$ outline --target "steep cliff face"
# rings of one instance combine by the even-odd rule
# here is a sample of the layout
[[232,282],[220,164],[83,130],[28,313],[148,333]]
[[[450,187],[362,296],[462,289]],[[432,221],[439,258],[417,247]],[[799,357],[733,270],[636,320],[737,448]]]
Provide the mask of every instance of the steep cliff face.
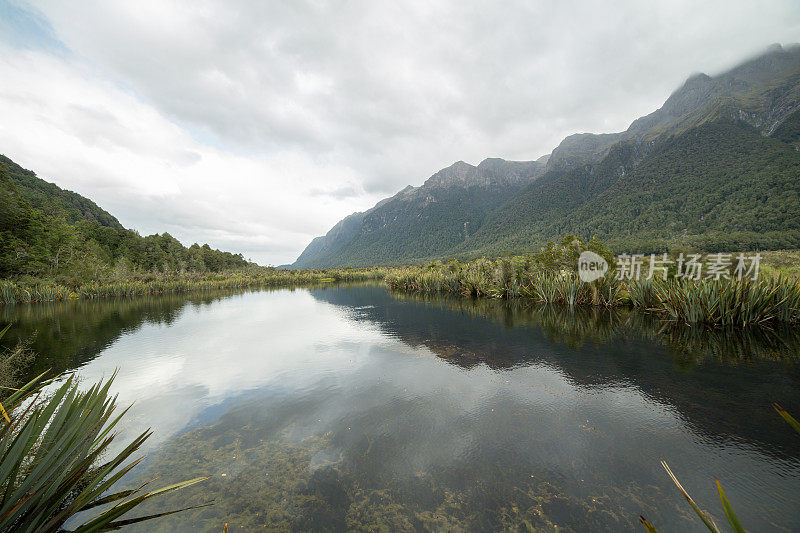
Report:
[[489,212],[512,197],[514,193],[543,174],[546,168],[547,156],[535,161],[508,161],[497,158],[488,159],[475,166],[459,161],[431,176],[419,187],[409,186],[365,212],[352,214],[341,221],[324,236],[313,240],[292,266],[296,268],[313,268],[331,265],[349,266],[407,261],[410,256],[418,259],[441,253],[462,241],[478,229]]
[[[339,223],[321,240],[315,239],[294,264],[299,267],[400,263],[441,257],[528,251],[565,233],[598,234],[609,241],[643,247],[682,242],[708,247],[724,242],[730,247],[800,246],[800,238],[790,220],[800,219],[800,200],[796,199],[800,177],[800,160],[795,160],[800,144],[800,45],[773,46],[763,54],[717,76],[694,74],[655,111],[634,121],[625,132],[605,134],[575,134],[564,139],[549,156],[525,163],[488,158],[476,166],[460,161],[434,174],[420,187],[409,187],[362,214],[354,214]],[[679,228],[668,225],[653,205],[679,217]],[[736,222],[719,211],[722,206],[741,217]],[[714,211],[719,218],[707,218]]]
[[800,105],[800,45],[787,46],[773,45],[763,55],[747,61],[725,73],[715,77],[697,73],[689,78],[682,87],[672,94],[661,108],[633,122],[627,131],[625,137],[641,136],[652,137],[665,133],[675,133],[710,121],[724,119],[741,121],[755,128],[764,135],[769,135]]
[[665,135],[676,134],[707,122],[725,119],[741,121],[756,128],[764,135],[769,135],[800,106],[800,45],[781,46],[776,44],[769,47],[766,53],[743,63],[715,78],[702,73],[691,75],[682,86],[670,95],[660,109],[634,120],[625,132],[606,134],[583,133],[569,136],[552,152],[547,170],[565,170],[596,162],[607,154],[609,148],[617,142],[632,139],[644,143]]

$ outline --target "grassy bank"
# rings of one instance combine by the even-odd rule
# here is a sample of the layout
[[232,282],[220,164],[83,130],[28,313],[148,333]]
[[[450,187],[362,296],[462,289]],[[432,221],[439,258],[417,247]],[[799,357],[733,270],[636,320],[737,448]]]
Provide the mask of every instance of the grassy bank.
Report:
[[779,250],[775,251],[767,251],[761,252],[762,258],[762,274],[770,277],[776,277],[780,276],[800,280],[800,250]]
[[208,290],[287,286],[325,282],[358,281],[384,278],[389,270],[379,268],[359,269],[295,270],[281,270],[273,268],[248,268],[217,273],[173,273],[132,276],[124,279],[97,281],[72,285],[56,283],[44,280],[0,280],[0,304],[58,301],[72,299],[91,299],[171,293],[183,293]]
[[[789,324],[774,323],[766,327],[743,328],[739,327],[695,327],[679,322],[666,322],[656,314],[642,312],[629,306],[602,307],[594,306],[571,307],[560,305],[533,304],[523,299],[499,300],[488,298],[467,298],[456,295],[393,291],[391,296],[399,301],[424,302],[426,306],[437,306],[462,315],[487,319],[509,328],[525,327],[542,330],[552,344],[561,344],[574,351],[588,345],[605,345],[623,339],[644,338],[663,345],[681,367],[688,368],[711,361],[721,364],[734,365],[759,361],[800,362],[800,329]],[[422,338],[407,337],[402,339],[413,345],[423,344],[440,358],[460,365],[485,364],[494,369],[509,368],[521,362],[510,354],[492,355],[488,359],[479,346],[472,350],[468,339],[463,340],[454,351],[452,342],[438,341],[427,335]]]
[[560,304],[568,306],[625,306],[641,308],[677,322],[718,326],[739,326],[777,322],[795,324],[800,323],[800,282],[784,277],[763,277],[760,281],[715,280],[681,281],[670,277],[666,282],[658,279],[636,281],[616,279],[612,273],[591,283],[582,282],[575,271],[563,267],[570,262],[548,264],[536,255],[489,260],[485,258],[463,263],[456,261],[392,270],[386,277],[387,284],[394,290],[423,293],[448,293],[479,297],[521,299],[543,304]]

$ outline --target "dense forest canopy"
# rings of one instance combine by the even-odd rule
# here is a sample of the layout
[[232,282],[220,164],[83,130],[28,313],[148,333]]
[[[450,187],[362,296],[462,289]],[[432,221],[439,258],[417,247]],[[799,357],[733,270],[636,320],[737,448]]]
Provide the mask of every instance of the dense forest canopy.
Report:
[[126,229],[111,215],[86,198],[40,179],[32,172],[23,169],[6,157],[0,156],[0,278],[46,278],[68,283],[102,279],[123,279],[135,274],[162,272],[216,272],[251,265],[241,255],[212,249],[208,244],[186,247],[169,234],[142,236],[133,230]]
[[800,248],[800,152],[780,140],[762,136],[752,127],[742,122],[723,120],[702,125],[677,135],[664,137],[644,148],[631,141],[617,143],[599,164],[552,173],[534,184],[496,211],[474,236],[454,252],[476,251],[480,254],[515,253],[537,247],[560,234],[595,236],[615,249],[630,252],[658,253],[682,246],[692,246],[709,252],[763,249]]

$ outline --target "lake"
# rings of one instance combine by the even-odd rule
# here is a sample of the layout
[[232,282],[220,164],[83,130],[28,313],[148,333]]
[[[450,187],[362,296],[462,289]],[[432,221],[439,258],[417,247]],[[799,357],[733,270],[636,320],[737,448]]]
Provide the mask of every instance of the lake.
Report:
[[642,514],[662,531],[704,531],[659,463],[665,460],[697,502],[724,523],[713,481],[718,477],[744,526],[752,531],[800,531],[800,438],[770,407],[775,402],[800,416],[800,340],[796,331],[713,332],[667,327],[653,318],[626,311],[535,308],[509,302],[393,294],[380,285],[362,284],[290,289],[11,306],[0,308],[1,321],[15,324],[4,343],[26,338],[39,357],[27,372],[75,370],[85,385],[119,371],[113,387],[123,405],[136,401],[124,422],[117,446],[150,426],[155,431],[143,450],[148,454],[127,484],[158,476],[155,486],[207,474],[213,478],[148,505],[143,511],[156,512],[214,501],[212,505],[150,522],[141,531],[220,531],[226,521],[233,530],[461,530],[644,531],[637,518]]

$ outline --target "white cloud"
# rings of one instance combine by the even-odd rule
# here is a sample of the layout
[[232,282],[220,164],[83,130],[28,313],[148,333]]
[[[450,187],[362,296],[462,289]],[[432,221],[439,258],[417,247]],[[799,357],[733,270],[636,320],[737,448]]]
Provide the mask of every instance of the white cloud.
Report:
[[335,223],[342,212],[352,212],[364,202],[378,201],[357,188],[349,195],[320,195],[313,192],[353,180],[352,171],[339,165],[321,165],[297,149],[244,157],[201,144],[151,106],[145,104],[131,94],[93,75],[81,66],[32,51],[20,52],[0,48],[0,79],[15,81],[0,86],[3,120],[0,124],[0,147],[18,163],[65,187],[86,195],[117,216],[123,224],[146,233],[167,231],[185,242],[208,242],[217,247],[242,252],[264,263],[286,261],[323,226]]
[[247,2],[208,0],[188,2],[40,1],[35,5],[69,53],[3,51],[0,106],[4,114],[0,151],[66,186],[80,189],[127,223],[144,231],[169,231],[189,241],[210,240],[270,263],[291,261],[314,234],[324,233],[335,220],[409,184],[418,184],[435,171],[459,158],[476,163],[488,155],[530,160],[550,151],[565,135],[583,131],[620,131],[636,118],[653,110],[693,71],[717,73],[774,42],[792,42],[800,35],[800,7],[794,0],[747,1],[598,2],[558,1],[489,3],[438,1],[402,2]]

